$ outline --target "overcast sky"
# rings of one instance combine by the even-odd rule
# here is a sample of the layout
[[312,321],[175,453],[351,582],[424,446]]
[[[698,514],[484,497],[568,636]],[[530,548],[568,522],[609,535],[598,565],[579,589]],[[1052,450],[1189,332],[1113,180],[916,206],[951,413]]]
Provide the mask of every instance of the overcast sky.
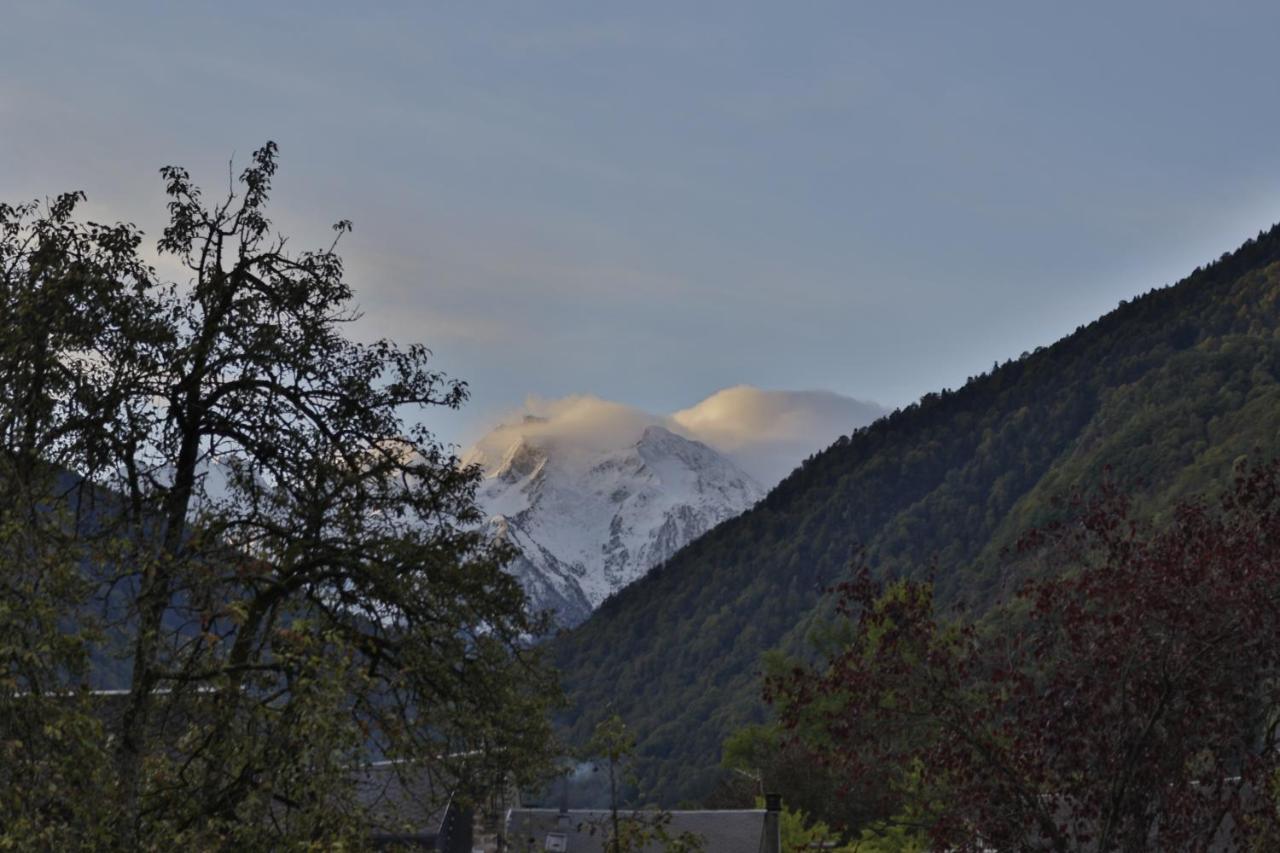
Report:
[[474,399],[462,415],[429,419],[444,437],[460,442],[525,398],[591,394],[657,412],[676,412],[727,386],[825,390],[897,406],[1059,337],[1139,292],[1170,282],[1280,218],[1279,3],[1261,3],[657,3],[236,3],[180,4],[8,2],[0,20],[0,200],[13,201],[75,188],[89,192],[94,216],[132,220],[157,235],[164,210],[157,167],[183,163],[211,191],[226,184],[227,163],[272,138],[282,147],[274,220],[299,246],[319,244],[339,217],[356,222],[344,252],[365,313],[359,334],[427,342],[445,369],[470,381]]

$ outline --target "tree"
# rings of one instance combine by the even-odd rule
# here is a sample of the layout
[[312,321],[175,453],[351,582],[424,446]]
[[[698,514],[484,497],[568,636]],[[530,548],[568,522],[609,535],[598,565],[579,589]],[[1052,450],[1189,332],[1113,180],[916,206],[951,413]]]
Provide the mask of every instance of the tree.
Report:
[[[874,825],[876,814],[867,812],[864,803],[873,802],[855,781],[816,761],[799,738],[785,731],[775,720],[766,725],[747,725],[725,740],[721,765],[731,772],[715,793],[725,808],[764,808],[763,791],[786,791],[786,800],[781,817],[781,839],[784,852],[820,849],[866,853],[897,851],[904,853],[925,849],[923,836],[912,822],[899,819],[892,828]],[[785,658],[777,653],[765,656],[765,673],[782,673]],[[869,824],[873,826],[860,833],[859,829]],[[857,839],[852,847],[846,843],[850,839]]]
[[[479,475],[407,416],[435,407],[457,408],[467,397],[466,385],[433,370],[425,347],[353,341],[342,332],[356,314],[336,242],[351,226],[341,221],[329,247],[293,253],[265,215],[277,148],[267,142],[225,199],[209,205],[183,169],[163,168],[170,217],[158,247],[186,268],[190,281],[164,284],[139,258],[137,229],[76,222],[78,195],[62,196],[44,212],[36,205],[1,208],[0,359],[8,394],[0,402],[1,486],[23,498],[3,510],[21,536],[3,551],[6,572],[42,552],[81,569],[55,605],[46,586],[26,590],[48,612],[39,634],[55,647],[68,628],[84,627],[71,657],[115,660],[126,681],[109,714],[108,828],[128,847],[182,839],[198,845],[270,843],[269,838],[340,838],[367,828],[351,778],[376,757],[426,776],[441,797],[511,772],[524,779],[548,767],[550,742],[545,709],[559,691],[527,640],[543,627],[527,614],[519,587],[501,568],[511,552],[485,537],[473,498]],[[10,694],[55,705],[85,693],[85,667],[67,667],[45,648],[5,660]]]
[[610,832],[607,847],[614,853],[619,853],[622,835],[619,813],[618,779],[624,760],[633,755],[635,747],[634,739],[629,733],[621,717],[615,714],[597,725],[592,738],[586,746],[589,753],[602,759],[606,764],[609,778]]
[[59,196],[42,212],[38,204],[0,205],[0,386],[6,390],[0,397],[0,814],[0,841],[54,849],[107,846],[112,833],[102,805],[110,802],[112,776],[103,720],[85,691],[69,689],[90,681],[91,652],[105,637],[89,606],[95,586],[83,565],[109,549],[100,537],[85,536],[86,492],[59,472],[103,464],[93,450],[98,438],[106,436],[110,410],[130,378],[124,365],[135,364],[155,331],[146,294],[150,272],[137,258],[138,235],[132,228],[76,222],[73,215],[81,193]]
[[598,724],[586,748],[588,756],[600,759],[608,768],[610,805],[608,826],[589,826],[591,833],[600,832],[604,837],[604,849],[610,853],[637,853],[658,846],[669,853],[698,853],[704,846],[701,838],[689,832],[674,834],[670,831],[671,815],[668,811],[642,812],[637,810],[624,814],[620,806],[619,783],[635,784],[629,773],[628,765],[635,752],[635,739],[620,716],[614,714]]
[[1141,523],[1114,486],[1075,506],[1074,521],[1038,531],[1023,539],[1023,556],[1040,561],[1041,576],[1028,582],[1014,600],[981,622],[943,618],[935,610],[929,583],[876,584],[865,569],[842,589],[841,609],[852,625],[853,639],[817,669],[798,666],[767,686],[783,720],[823,762],[849,778],[880,781],[886,816],[906,804],[936,845],[959,849],[1143,850],[1202,849],[1227,840],[1264,845],[1276,843],[1277,728],[1280,712],[1280,462],[1239,468],[1233,487],[1215,506],[1202,499],[1181,504],[1163,528]]

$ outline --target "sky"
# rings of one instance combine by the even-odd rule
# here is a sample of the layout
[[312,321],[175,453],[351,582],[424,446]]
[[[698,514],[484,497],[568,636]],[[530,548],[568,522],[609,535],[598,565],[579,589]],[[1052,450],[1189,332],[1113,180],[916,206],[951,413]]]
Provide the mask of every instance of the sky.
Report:
[[341,245],[364,315],[354,334],[427,343],[441,368],[470,382],[472,400],[461,413],[428,412],[424,419],[446,440],[464,444],[526,400],[592,395],[650,412],[677,413],[728,387],[822,391],[896,407],[1058,338],[1141,292],[1170,283],[1280,219],[1280,66],[1274,61],[1280,3],[599,3],[84,3],[4,1],[0,40],[0,200],[15,201],[82,188],[95,218],[133,221],[155,237],[164,223],[159,166],[183,164],[212,194],[263,140],[276,140],[282,157],[272,205],[274,221],[297,247],[326,244],[331,223],[349,217],[356,229]]

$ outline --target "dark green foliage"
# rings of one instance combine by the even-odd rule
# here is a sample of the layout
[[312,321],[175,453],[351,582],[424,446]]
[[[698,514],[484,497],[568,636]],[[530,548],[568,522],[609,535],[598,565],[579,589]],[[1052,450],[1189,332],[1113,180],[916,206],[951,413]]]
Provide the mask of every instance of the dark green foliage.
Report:
[[878,576],[935,577],[940,607],[983,609],[1010,592],[1013,560],[1003,555],[1025,529],[1057,518],[1060,499],[1097,483],[1108,465],[1116,481],[1134,489],[1140,508],[1157,516],[1181,496],[1213,490],[1229,476],[1233,459],[1256,450],[1271,456],[1280,446],[1280,228],[1274,228],[1175,286],[1149,292],[1054,344],[973,379],[959,390],[930,394],[808,459],[756,508],[712,531],[607,603],[585,625],[556,641],[554,649],[575,704],[567,723],[574,737],[584,739],[608,704],[628,719],[638,737],[642,787],[674,800],[705,794],[717,780],[720,744],[730,730],[759,719],[759,655],[772,647],[803,651],[808,633],[824,621],[823,591],[845,576],[850,557],[859,548]]
[[[550,764],[548,708],[558,689],[527,638],[544,630],[503,565],[512,552],[488,538],[473,498],[480,471],[464,465],[417,421],[424,410],[461,405],[467,387],[435,370],[425,346],[351,340],[345,330],[356,311],[335,241],[314,251],[294,251],[270,226],[265,205],[277,163],[274,143],[265,144],[222,201],[207,202],[182,168],[163,168],[170,218],[158,250],[187,269],[187,282],[164,283],[138,256],[141,235],[129,225],[99,226],[76,219],[77,193],[40,205],[0,207],[0,499],[0,847],[123,849],[283,849],[304,845],[350,848],[374,830],[397,831],[451,798],[460,804],[509,774],[525,784]],[[382,808],[365,783],[385,760],[414,792],[414,814]],[[95,694],[93,664],[114,660],[115,694]]]

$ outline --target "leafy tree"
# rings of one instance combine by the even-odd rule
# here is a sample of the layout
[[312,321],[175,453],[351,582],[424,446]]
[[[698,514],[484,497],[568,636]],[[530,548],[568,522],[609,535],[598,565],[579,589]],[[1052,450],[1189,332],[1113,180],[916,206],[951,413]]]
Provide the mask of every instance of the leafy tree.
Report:
[[1280,762],[1277,739],[1280,706],[1280,462],[1239,468],[1233,489],[1215,506],[1199,500],[1181,503],[1163,528],[1136,521],[1127,498],[1112,487],[1076,506],[1075,523],[1049,526],[1025,538],[1021,548],[1041,561],[1047,576],[1028,582],[1012,603],[982,623],[947,620],[936,613],[929,583],[905,581],[883,588],[864,570],[842,589],[841,611],[853,622],[853,640],[817,669],[798,667],[768,684],[783,720],[821,761],[848,778],[879,778],[884,785],[886,815],[906,800],[937,846],[964,849],[1142,850],[1207,849],[1228,839],[1264,846],[1276,844],[1280,816],[1271,797]]
[[[330,246],[295,253],[272,228],[265,209],[277,164],[275,144],[266,143],[226,198],[208,204],[182,168],[163,168],[170,216],[158,249],[186,267],[190,281],[164,284],[137,256],[141,235],[131,227],[77,222],[74,193],[49,205],[0,206],[0,441],[0,486],[12,500],[0,508],[5,596],[0,605],[0,641],[6,702],[62,712],[94,706],[74,719],[78,748],[103,767],[96,798],[49,772],[48,801],[26,810],[34,822],[77,830],[96,820],[124,847],[174,844],[260,846],[284,840],[356,838],[368,819],[351,780],[373,758],[395,760],[443,797],[513,771],[522,780],[547,767],[550,747],[545,709],[558,690],[526,640],[544,627],[526,614],[520,587],[501,569],[510,552],[486,540],[473,499],[478,474],[410,419],[426,408],[461,406],[467,386],[433,370],[425,347],[352,341],[342,328],[357,316],[336,245],[351,224],[342,221]],[[123,692],[107,701],[87,694],[91,660],[114,663]],[[0,721],[0,745],[31,751],[14,715]],[[16,778],[4,777],[3,802],[18,799]],[[39,558],[60,570],[24,574]]]
[[592,833],[600,832],[604,837],[604,848],[609,853],[638,853],[658,846],[669,853],[696,853],[704,848],[701,837],[689,832],[672,833],[670,829],[671,814],[664,810],[650,812],[632,811],[625,814],[620,805],[619,784],[634,784],[629,767],[635,748],[635,740],[620,716],[614,714],[597,725],[592,738],[586,748],[588,756],[598,759],[608,768],[610,800],[608,825],[588,827]]
[[[882,851],[912,851],[925,849],[925,838],[916,820],[908,813],[897,814],[890,821],[878,820],[886,806],[872,780],[851,779],[839,769],[817,759],[797,734],[774,721],[766,725],[751,725],[737,731],[724,742],[722,765],[732,772],[721,784],[712,799],[729,808],[763,807],[762,791],[769,790],[786,792],[781,825],[783,850],[803,850],[814,844],[832,844],[835,850]],[[766,657],[766,677],[785,676],[790,665],[783,656],[774,654]],[[810,728],[808,733],[819,738],[822,731]],[[854,846],[845,848],[839,844],[852,840]]]
[[616,714],[597,725],[594,735],[587,745],[588,754],[601,758],[606,765],[609,778],[610,834],[607,847],[615,853],[619,851],[622,838],[618,790],[619,776],[623,771],[623,762],[634,753],[635,743],[621,718]]
[[[732,808],[752,807],[766,791],[782,792],[787,807],[811,817],[831,823],[842,829],[860,825],[870,818],[860,806],[861,798],[855,795],[840,797],[839,792],[847,783],[813,760],[813,756],[774,720],[766,725],[753,725],[742,728],[726,739],[722,753],[722,766],[730,771],[712,799]],[[770,655],[765,672],[781,672],[782,657]]]
[[[864,848],[841,843],[840,834],[828,826],[825,822],[806,816],[803,812],[784,806],[780,816],[780,828],[781,848],[784,853],[803,853],[810,850],[824,850],[833,853],[856,853]],[[762,808],[764,804],[763,800],[759,800],[756,808]]]
[[90,502],[59,471],[103,464],[87,434],[106,438],[110,410],[130,380],[129,369],[154,335],[146,292],[151,271],[137,259],[138,234],[128,227],[76,222],[73,214],[82,194],[60,195],[42,211],[38,204],[0,205],[0,386],[6,390],[0,397],[0,815],[0,844],[18,843],[49,849],[106,846],[112,829],[102,804],[113,802],[113,773],[102,717],[88,693],[92,648],[104,640],[101,623],[88,608],[95,585],[84,569],[85,562],[109,550],[100,537],[80,536]]

